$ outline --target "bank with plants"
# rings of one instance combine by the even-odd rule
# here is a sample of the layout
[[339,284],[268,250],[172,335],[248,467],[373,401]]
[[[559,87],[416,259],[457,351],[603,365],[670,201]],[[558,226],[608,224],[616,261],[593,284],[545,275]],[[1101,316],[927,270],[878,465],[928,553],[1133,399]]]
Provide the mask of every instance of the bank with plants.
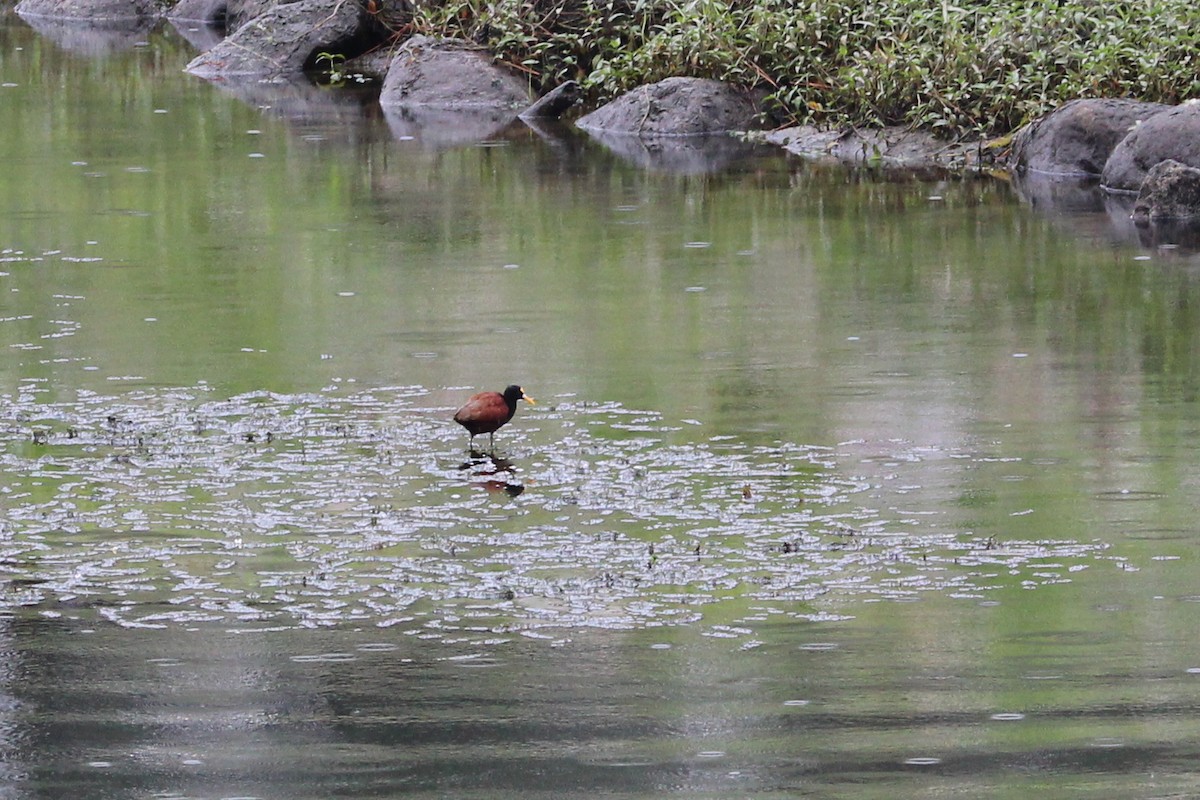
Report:
[[587,103],[597,104],[635,86],[681,75],[712,78],[764,91],[768,107],[781,123],[807,123],[826,127],[903,125],[935,131],[949,137],[1004,134],[1072,99],[1083,97],[1126,97],[1172,104],[1200,95],[1200,6],[1179,0],[1098,3],[1091,0],[988,0],[959,4],[904,0],[547,0],[452,1],[393,8],[381,16],[398,37],[414,32],[468,39],[488,48],[499,60],[524,73],[542,91],[570,79],[581,83]]
[[[1118,97],[1175,105],[1200,94],[1200,6],[1188,0],[1096,1],[1092,0],[740,0],[322,0],[329,16],[344,14],[349,5],[369,23],[338,42],[322,42],[321,52],[352,58],[364,52],[394,50],[415,33],[472,42],[527,79],[536,95],[572,80],[580,85],[584,107],[596,106],[632,88],[679,75],[714,79],[760,93],[774,124],[809,124],[827,128],[902,126],[934,132],[946,138],[991,136],[1010,132],[1075,98]],[[154,13],[227,24],[229,33],[274,11],[277,21],[302,4],[292,0],[20,0],[17,11],[67,17],[145,16]],[[304,66],[316,67],[314,51]]]

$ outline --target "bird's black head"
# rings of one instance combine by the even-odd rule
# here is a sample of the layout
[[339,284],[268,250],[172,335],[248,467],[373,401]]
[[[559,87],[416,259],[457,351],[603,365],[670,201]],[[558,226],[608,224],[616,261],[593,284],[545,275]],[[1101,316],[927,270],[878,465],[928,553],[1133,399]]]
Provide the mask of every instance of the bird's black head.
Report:
[[518,400],[524,400],[530,403],[534,403],[533,399],[524,394],[522,387],[515,385],[510,385],[503,391],[503,396],[506,403],[510,408],[514,408]]

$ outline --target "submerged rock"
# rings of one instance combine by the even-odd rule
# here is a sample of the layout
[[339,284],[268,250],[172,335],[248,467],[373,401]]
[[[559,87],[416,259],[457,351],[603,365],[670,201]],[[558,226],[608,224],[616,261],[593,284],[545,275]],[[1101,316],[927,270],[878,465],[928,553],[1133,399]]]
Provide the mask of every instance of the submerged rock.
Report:
[[1168,159],[1157,164],[1149,171],[1141,186],[1132,216],[1140,224],[1161,220],[1182,220],[1200,217],[1200,169],[1184,165],[1177,161]]
[[141,20],[160,17],[160,11],[154,0],[22,0],[15,6],[15,11],[21,15],[49,17],[90,21]]
[[760,129],[760,107],[749,92],[719,81],[698,78],[674,77],[634,89],[579,119],[576,124],[583,130],[651,137],[680,136],[699,136]]
[[582,90],[578,82],[569,80],[549,91],[519,115],[523,119],[557,119],[577,103],[581,96]]
[[1117,145],[1104,168],[1102,176],[1102,186],[1111,191],[1138,191],[1150,170],[1160,162],[1171,159],[1188,166],[1200,168],[1200,103],[1192,101],[1160,112],[1144,120]]
[[1020,172],[1035,172],[1056,175],[1100,175],[1114,149],[1138,123],[1168,108],[1164,105],[1125,99],[1082,99],[1069,102],[1043,117],[1023,127],[1014,137],[1011,167]]
[[373,19],[358,2],[333,2],[329,0],[300,0],[275,6],[238,29],[226,39],[188,64],[186,71],[209,79],[234,77],[271,78],[287,78],[299,75],[314,62],[317,54],[325,52],[346,56],[355,55],[376,38]]
[[527,83],[494,64],[489,54],[468,42],[450,39],[440,39],[417,35],[407,40],[392,58],[378,101],[385,107],[419,107],[449,110],[470,110],[489,109],[501,112],[511,119],[530,104],[530,94]]

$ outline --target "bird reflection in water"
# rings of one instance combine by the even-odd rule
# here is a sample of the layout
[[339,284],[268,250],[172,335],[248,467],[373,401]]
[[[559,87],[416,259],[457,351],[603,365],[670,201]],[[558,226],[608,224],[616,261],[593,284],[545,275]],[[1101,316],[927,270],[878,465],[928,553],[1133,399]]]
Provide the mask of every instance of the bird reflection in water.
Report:
[[503,494],[509,497],[516,497],[523,493],[525,489],[524,485],[520,484],[511,483],[501,480],[491,479],[478,484],[476,484],[492,495]]
[[470,471],[471,483],[493,495],[502,494],[516,498],[526,490],[523,484],[516,482],[516,468],[511,460],[473,449],[469,453],[469,458],[458,466],[461,471]]

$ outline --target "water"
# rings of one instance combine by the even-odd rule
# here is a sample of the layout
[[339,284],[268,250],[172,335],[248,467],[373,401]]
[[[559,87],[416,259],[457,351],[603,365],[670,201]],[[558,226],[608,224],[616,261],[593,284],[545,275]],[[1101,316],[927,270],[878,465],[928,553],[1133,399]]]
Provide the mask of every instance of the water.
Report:
[[[705,172],[693,154],[670,161],[520,127],[457,143],[379,113],[366,96],[310,87],[215,88],[180,72],[195,50],[171,27],[108,43],[34,32],[10,13],[0,17],[0,443],[0,777],[3,797],[709,796],[714,797],[1171,797],[1197,793],[1197,469],[1196,266],[1191,250],[1143,245],[1116,210],[1055,210],[1020,202],[1005,181],[890,181],[761,154],[721,153],[723,168]],[[472,453],[449,415],[473,391],[517,382],[538,400],[498,434],[495,457]]]

